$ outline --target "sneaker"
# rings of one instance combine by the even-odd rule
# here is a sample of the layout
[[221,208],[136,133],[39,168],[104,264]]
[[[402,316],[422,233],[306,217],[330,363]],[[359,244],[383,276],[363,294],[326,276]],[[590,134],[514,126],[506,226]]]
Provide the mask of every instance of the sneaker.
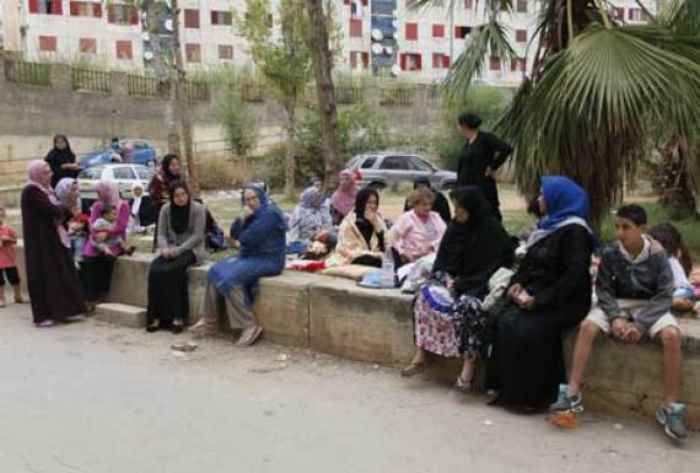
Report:
[[666,435],[675,440],[681,440],[687,438],[687,430],[683,422],[683,418],[686,408],[684,404],[678,403],[672,403],[660,406],[656,413],[657,420],[660,425],[664,427]]
[[555,412],[564,412],[581,413],[584,409],[582,402],[582,395],[580,392],[573,396],[570,396],[568,392],[568,385],[562,383],[559,388],[559,393],[557,401],[549,406],[549,410]]

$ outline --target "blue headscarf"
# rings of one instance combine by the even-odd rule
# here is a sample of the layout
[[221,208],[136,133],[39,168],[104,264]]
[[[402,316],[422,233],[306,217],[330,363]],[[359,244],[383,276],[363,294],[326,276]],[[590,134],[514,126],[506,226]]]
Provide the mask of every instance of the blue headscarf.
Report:
[[589,217],[589,211],[590,207],[588,193],[577,184],[568,178],[563,176],[546,176],[541,178],[542,192],[546,205],[547,215],[538,223],[538,228],[545,230],[553,229],[566,220],[572,217],[577,217],[587,222]]
[[526,246],[530,248],[562,227],[574,224],[584,226],[594,239],[594,246],[598,245],[588,222],[590,205],[587,192],[577,184],[565,176],[546,176],[541,178],[542,191],[546,205],[547,215],[538,222],[538,229],[531,234]]
[[[284,215],[274,202],[269,198],[262,186],[255,184],[247,184],[244,188],[241,194],[241,203],[245,206],[245,190],[251,190],[255,192],[260,202],[260,206],[253,214],[254,218],[258,218],[272,214],[279,218],[280,225],[278,225],[279,229],[286,231],[287,227],[286,223],[286,219]],[[233,225],[237,225],[235,221]],[[242,224],[245,222],[239,222]]]

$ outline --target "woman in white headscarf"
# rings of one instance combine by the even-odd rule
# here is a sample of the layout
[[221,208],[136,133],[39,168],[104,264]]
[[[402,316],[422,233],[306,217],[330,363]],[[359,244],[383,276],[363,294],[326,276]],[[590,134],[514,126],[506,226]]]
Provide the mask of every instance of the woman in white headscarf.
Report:
[[153,204],[149,195],[145,194],[145,187],[139,182],[135,182],[131,188],[132,198],[130,204],[130,221],[129,232],[145,233],[148,226],[155,224],[155,216]]

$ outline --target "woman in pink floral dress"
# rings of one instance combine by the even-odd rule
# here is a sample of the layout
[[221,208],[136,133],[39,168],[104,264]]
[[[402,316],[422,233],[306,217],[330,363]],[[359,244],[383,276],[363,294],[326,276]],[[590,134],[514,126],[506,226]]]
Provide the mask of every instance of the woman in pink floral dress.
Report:
[[468,390],[473,376],[473,364],[480,355],[483,347],[483,333],[486,326],[487,314],[481,310],[480,301],[488,292],[488,281],[495,271],[504,266],[511,266],[515,245],[479,189],[475,187],[465,187],[452,192],[451,197],[455,205],[454,219],[450,223],[440,244],[431,279],[418,290],[414,309],[415,335],[417,351],[410,365],[402,371],[402,376],[412,376],[424,370],[428,359],[427,353],[448,357],[462,357],[464,361],[463,369],[457,381],[457,387]]

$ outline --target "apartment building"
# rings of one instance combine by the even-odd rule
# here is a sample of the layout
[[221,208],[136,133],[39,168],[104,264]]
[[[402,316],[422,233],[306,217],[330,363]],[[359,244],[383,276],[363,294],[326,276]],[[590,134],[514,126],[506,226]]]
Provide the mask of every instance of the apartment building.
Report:
[[[335,0],[335,16],[341,29],[342,56],[338,63],[338,68],[355,74],[388,73],[418,82],[432,82],[441,80],[472,39],[473,30],[486,21],[486,2],[474,0],[434,0],[432,6],[418,9],[410,7],[414,0]],[[78,59],[100,61],[116,68],[137,69],[150,67],[153,57],[153,43],[157,41],[167,47],[173,26],[172,19],[167,18],[160,26],[157,37],[152,38],[146,25],[149,19],[144,13],[117,0],[3,0],[0,15],[1,29],[6,49],[21,51],[28,60],[74,61]],[[252,66],[244,39],[237,34],[233,19],[233,11],[244,13],[244,0],[180,0],[180,27],[184,64],[192,70],[228,64],[238,66]],[[499,57],[488,57],[481,79],[487,83],[511,86],[517,85],[530,68],[536,49],[535,32],[540,0],[515,0],[513,12],[500,12],[519,58],[507,64]],[[611,12],[616,19],[630,23],[645,22],[646,16],[636,0],[615,0]],[[657,10],[657,0],[644,0],[644,4],[653,15]]]

